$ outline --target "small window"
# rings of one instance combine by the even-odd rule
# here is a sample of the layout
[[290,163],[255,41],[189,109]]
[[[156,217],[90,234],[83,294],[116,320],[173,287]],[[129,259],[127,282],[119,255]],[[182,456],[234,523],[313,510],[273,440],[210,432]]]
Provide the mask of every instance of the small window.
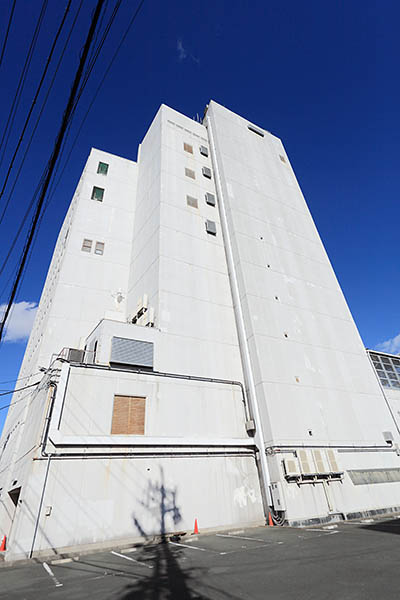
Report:
[[205,199],[207,204],[215,207],[216,203],[214,194],[207,192],[205,195]]
[[112,435],[144,435],[145,431],[145,398],[141,397],[121,396],[115,394],[114,399],[111,432]]
[[205,227],[206,225],[206,231],[207,233],[215,236],[217,232],[216,231],[216,224],[215,222],[210,220],[206,220]]
[[103,201],[104,193],[104,188],[99,188],[101,187],[94,186],[92,192],[91,199],[101,202]]
[[283,155],[279,155],[280,160],[284,163],[286,163],[286,160],[284,156]]
[[104,253],[104,243],[102,242],[96,242],[95,247],[95,254],[99,255],[103,255]]
[[201,145],[199,149],[200,150],[200,154],[206,157],[208,157],[209,153],[208,155],[208,148],[205,146]]
[[193,146],[187,143],[184,143],[184,150],[189,153],[193,154]]
[[197,209],[198,207],[198,202],[197,198],[192,197],[188,195],[186,197],[187,201],[187,205],[188,205],[192,207]]
[[254,133],[262,137],[264,137],[264,133],[260,130],[254,127],[255,126],[248,125],[248,129]]
[[185,169],[185,175],[190,178],[195,179],[195,173],[192,169],[186,168]]
[[211,179],[212,175],[211,173],[211,169],[207,167],[202,167],[202,173],[204,177]]
[[109,164],[103,162],[99,162],[98,165],[97,172],[98,174],[107,175],[108,173]]
[[86,239],[83,240],[83,241],[81,250],[89,253],[91,252],[92,244],[92,240]]

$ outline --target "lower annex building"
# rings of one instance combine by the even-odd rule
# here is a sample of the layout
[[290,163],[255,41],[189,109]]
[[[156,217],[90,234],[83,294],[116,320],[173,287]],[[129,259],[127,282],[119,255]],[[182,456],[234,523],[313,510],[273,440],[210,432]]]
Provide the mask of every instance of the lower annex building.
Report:
[[162,104],[139,148],[137,163],[96,149],[91,151],[59,235],[20,373],[26,384],[39,382],[35,388],[15,393],[1,439],[0,480],[0,535],[7,535],[7,560],[88,546],[97,547],[145,536],[191,530],[196,518],[202,530],[265,522],[269,509],[279,523],[304,524],[400,510],[400,358],[366,352],[280,139],[212,101],[200,124]]

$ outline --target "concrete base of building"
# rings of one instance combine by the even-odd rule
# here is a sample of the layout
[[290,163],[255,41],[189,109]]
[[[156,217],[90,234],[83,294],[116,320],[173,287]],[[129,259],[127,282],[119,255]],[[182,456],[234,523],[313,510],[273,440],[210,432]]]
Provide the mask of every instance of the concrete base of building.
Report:
[[7,552],[3,553],[3,560],[0,560],[0,567],[9,567],[15,564],[22,565],[37,561],[44,562],[90,554],[99,551],[116,550],[123,550],[135,546],[139,547],[142,546],[162,543],[176,537],[184,541],[185,538],[190,539],[194,535],[198,535],[207,534],[215,532],[237,532],[238,529],[243,529],[255,527],[265,526],[265,521],[254,521],[221,527],[201,528],[198,534],[194,534],[191,530],[168,532],[163,535],[156,535],[145,538],[141,536],[123,538],[88,544],[64,547],[34,552],[32,558],[28,558],[24,555],[19,556],[14,554],[12,559],[7,560]]
[[306,527],[318,525],[323,525],[340,521],[349,520],[361,519],[373,517],[383,517],[400,514],[400,506],[393,507],[389,507],[345,513],[332,513],[323,517],[317,517],[309,519],[287,520],[284,524],[291,527]]

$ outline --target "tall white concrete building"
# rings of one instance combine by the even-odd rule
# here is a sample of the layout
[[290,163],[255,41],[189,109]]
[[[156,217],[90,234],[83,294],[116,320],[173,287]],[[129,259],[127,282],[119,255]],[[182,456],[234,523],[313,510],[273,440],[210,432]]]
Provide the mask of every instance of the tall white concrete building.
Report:
[[39,382],[37,386],[14,394],[1,441],[0,482],[0,535],[7,535],[9,559],[70,550],[78,546],[101,547],[141,537],[191,530],[196,518],[201,530],[264,522],[270,509],[279,523],[304,524],[400,510],[399,413],[392,409],[362,342],[280,139],[212,101],[200,124],[162,105],[141,144],[136,162],[92,149],[59,235],[20,373],[24,385]]

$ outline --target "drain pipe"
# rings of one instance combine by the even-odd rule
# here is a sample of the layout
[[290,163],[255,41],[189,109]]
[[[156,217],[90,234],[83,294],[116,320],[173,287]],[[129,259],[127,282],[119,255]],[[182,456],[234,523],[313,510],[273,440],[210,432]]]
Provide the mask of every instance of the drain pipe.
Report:
[[209,138],[211,154],[217,193],[222,232],[223,236],[234,310],[238,334],[244,374],[247,389],[250,408],[255,424],[255,441],[259,450],[260,480],[266,518],[268,518],[269,508],[273,506],[270,485],[270,477],[266,454],[265,443],[257,399],[253,371],[247,339],[242,308],[240,300],[239,288],[236,273],[223,193],[217,160],[211,121],[207,115],[204,123],[207,129]]
[[50,425],[55,399],[57,389],[57,385],[55,383],[51,382],[49,386],[49,404],[48,411],[44,427],[44,431],[41,442],[42,445],[41,450],[41,455],[47,458],[47,462],[41,495],[39,503],[32,541],[29,556],[29,558],[32,558],[34,551],[40,520],[48,478],[52,454],[46,452],[46,448],[49,432]]

